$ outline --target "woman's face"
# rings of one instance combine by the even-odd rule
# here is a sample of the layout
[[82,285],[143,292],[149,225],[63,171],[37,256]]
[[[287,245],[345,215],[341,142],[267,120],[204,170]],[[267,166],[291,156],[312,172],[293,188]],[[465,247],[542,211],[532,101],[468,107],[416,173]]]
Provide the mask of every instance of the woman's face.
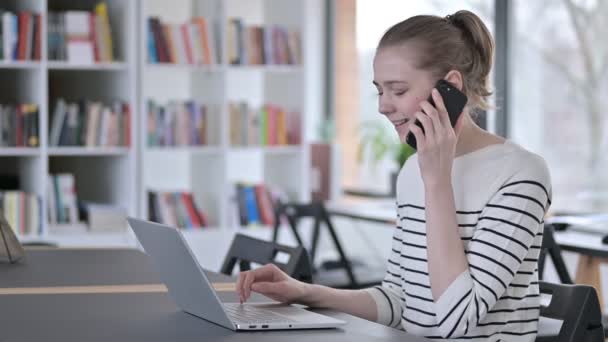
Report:
[[435,83],[430,72],[415,68],[414,60],[415,56],[413,49],[406,44],[398,47],[384,47],[377,50],[373,63],[374,75],[373,84],[377,87],[379,98],[379,112],[387,117],[394,126],[403,143],[409,131],[409,122],[415,120],[415,113],[421,109],[420,103],[428,98]]

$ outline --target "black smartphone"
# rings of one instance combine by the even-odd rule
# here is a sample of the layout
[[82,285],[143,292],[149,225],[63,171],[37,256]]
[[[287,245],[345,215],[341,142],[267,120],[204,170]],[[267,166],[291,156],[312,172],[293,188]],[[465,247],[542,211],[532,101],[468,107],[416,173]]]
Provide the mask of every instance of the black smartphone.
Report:
[[[452,127],[454,127],[468,100],[466,95],[448,81],[442,79],[437,82],[435,87],[438,91],[442,98],[448,113]],[[406,143],[416,150],[417,146],[415,135],[413,133],[409,132],[406,138]],[[414,123],[421,128],[424,134],[424,128],[418,119]],[[427,101],[431,103],[431,105],[436,106],[431,95]]]

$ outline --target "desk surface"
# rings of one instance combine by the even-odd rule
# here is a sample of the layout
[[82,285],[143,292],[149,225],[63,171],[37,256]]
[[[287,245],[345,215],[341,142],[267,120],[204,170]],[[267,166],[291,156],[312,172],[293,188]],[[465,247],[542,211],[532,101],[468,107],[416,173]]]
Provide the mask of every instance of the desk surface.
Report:
[[582,228],[571,227],[563,231],[555,232],[555,240],[563,250],[575,252],[595,257],[608,258],[608,245],[601,242],[606,233],[602,233],[590,231],[586,231]]
[[21,287],[78,286],[107,285],[156,284],[160,283],[160,277],[145,254],[135,249],[26,249],[26,257],[23,261],[13,265],[5,264],[0,264],[0,288]]
[[[346,198],[348,199],[326,203],[327,209],[331,215],[379,223],[394,224],[396,218],[395,203],[394,199],[366,199]],[[607,232],[603,232],[595,230],[587,230],[583,227],[571,227],[564,231],[559,231],[555,233],[555,238],[557,242],[563,250],[575,252],[591,256],[608,258],[608,244],[603,244],[602,239]]]
[[[198,341],[202,340],[225,341],[271,341],[275,340],[306,341],[313,339],[336,341],[427,341],[404,332],[342,313],[326,310],[314,310],[346,321],[347,325],[339,329],[301,331],[243,332],[236,333],[185,313],[178,309],[165,292],[140,293],[54,294],[0,295],[0,321],[2,325],[0,332],[0,341],[105,341]],[[74,286],[111,285],[158,283],[158,278],[144,254],[135,250],[60,250],[29,250],[27,263],[14,265],[0,265],[0,287]],[[238,298],[234,292],[221,291],[217,293],[223,302],[236,302]],[[235,279],[208,271],[209,279],[215,283]],[[264,296],[255,297],[253,301],[268,301]]]
[[396,221],[396,214],[395,199],[372,200],[366,199],[346,198],[348,199],[326,203],[326,208],[330,215],[345,217],[379,223],[394,225]]

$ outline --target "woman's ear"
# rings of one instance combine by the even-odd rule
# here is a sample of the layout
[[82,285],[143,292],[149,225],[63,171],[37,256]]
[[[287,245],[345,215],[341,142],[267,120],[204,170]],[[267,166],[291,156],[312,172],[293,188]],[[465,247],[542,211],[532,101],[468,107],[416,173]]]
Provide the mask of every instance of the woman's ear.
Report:
[[463,83],[464,83],[462,75],[459,71],[455,70],[451,70],[445,75],[444,79],[452,84],[461,91],[462,91],[463,87]]

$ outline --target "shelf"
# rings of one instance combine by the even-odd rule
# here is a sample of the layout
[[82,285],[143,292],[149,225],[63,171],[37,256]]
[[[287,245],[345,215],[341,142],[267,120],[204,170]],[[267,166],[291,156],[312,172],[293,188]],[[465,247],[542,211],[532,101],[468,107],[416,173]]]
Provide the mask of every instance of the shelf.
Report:
[[0,156],[16,156],[33,157],[40,156],[40,149],[38,148],[16,147],[0,147]]
[[296,146],[290,145],[292,146],[234,146],[229,148],[229,152],[263,152],[267,154],[275,155],[282,154],[293,154],[301,152],[301,146]]
[[156,153],[181,153],[204,154],[218,154],[223,152],[223,148],[216,146],[155,146],[151,147],[147,147],[147,152]]
[[41,235],[32,233],[30,234],[23,235],[21,234],[17,234],[17,237],[19,241],[23,243],[24,242],[45,241],[46,239]]
[[301,146],[268,146],[263,148],[263,151],[267,154],[275,155],[290,154],[294,154],[299,153],[303,150]]
[[279,73],[295,73],[300,72],[303,70],[301,65],[230,65],[227,70],[234,71],[253,71],[258,72]]
[[48,68],[51,70],[79,70],[102,71],[123,71],[127,69],[127,63],[121,62],[103,63],[81,64],[74,64],[63,61],[48,61]]
[[38,61],[10,61],[8,62],[4,61],[0,61],[0,69],[37,69],[41,67],[41,63]]
[[130,152],[130,147],[51,147],[48,151],[50,156],[127,156]]
[[220,72],[226,69],[221,65],[202,65],[186,64],[164,63],[147,63],[145,67],[149,70],[162,71],[181,71],[194,72],[198,71],[205,72]]

